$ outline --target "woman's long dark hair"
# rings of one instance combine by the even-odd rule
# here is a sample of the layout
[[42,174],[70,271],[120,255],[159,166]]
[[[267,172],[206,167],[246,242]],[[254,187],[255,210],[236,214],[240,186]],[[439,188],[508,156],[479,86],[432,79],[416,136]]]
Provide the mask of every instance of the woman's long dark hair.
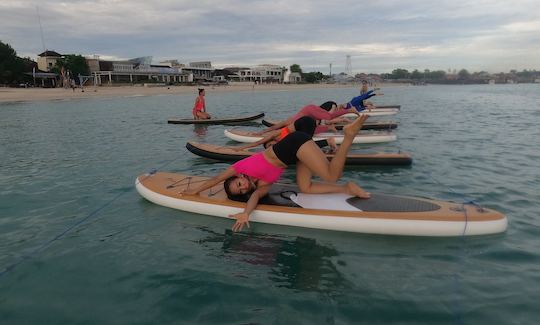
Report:
[[337,106],[337,103],[333,101],[328,101],[319,106],[328,112],[334,105]]
[[230,200],[241,202],[247,202],[254,191],[254,189],[244,194],[235,194],[231,193],[230,188],[230,184],[240,176],[235,175],[230,177],[225,180],[223,186],[224,186],[224,190]]
[[295,130],[298,131],[303,132],[313,137],[316,127],[316,121],[312,118],[308,116],[303,116],[295,121],[294,124]]

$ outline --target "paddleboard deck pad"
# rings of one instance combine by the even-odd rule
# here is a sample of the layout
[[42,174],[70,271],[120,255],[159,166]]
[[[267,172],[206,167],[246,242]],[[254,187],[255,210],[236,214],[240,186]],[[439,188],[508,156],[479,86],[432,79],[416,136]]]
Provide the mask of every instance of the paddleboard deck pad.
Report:
[[265,113],[259,113],[259,114],[247,116],[230,118],[225,118],[217,119],[219,118],[205,119],[191,119],[171,118],[167,119],[169,124],[208,124],[206,125],[215,124],[229,124],[245,122],[256,120],[264,117]]
[[[260,151],[262,149],[238,150],[233,146],[219,146],[205,143],[187,142],[186,147],[189,151],[196,155],[206,158],[222,161],[229,161],[234,162],[250,156]],[[390,165],[394,166],[401,165],[412,165],[412,157],[406,153],[390,153],[378,152],[376,153],[368,153],[364,154],[354,153],[348,153],[345,164],[349,166],[360,165]],[[326,154],[327,159],[330,160],[334,157],[334,154]]]
[[[357,144],[364,143],[362,144],[382,143],[396,141],[397,137],[394,133],[382,131],[369,131],[357,134],[352,142]],[[225,136],[234,141],[245,143],[252,143],[261,140],[264,136],[255,135],[256,132],[245,131],[237,129],[226,129],[224,132]],[[344,138],[343,133],[338,133],[325,132],[316,134],[312,139],[316,141],[330,138],[328,137],[333,137],[337,144],[341,144]]]
[[[372,198],[366,200],[344,195],[334,195],[331,199],[336,202],[323,209],[315,207],[308,201],[317,202],[329,197],[325,194],[300,194],[295,186],[283,184],[274,184],[269,194],[263,198],[250,216],[250,221],[288,226],[375,234],[423,236],[451,236],[492,234],[503,232],[507,229],[507,218],[499,212],[473,205],[419,198],[381,194],[372,194]],[[142,197],[158,205],[189,212],[227,218],[232,214],[242,212],[246,203],[233,201],[227,198],[221,183],[195,196],[181,194],[184,190],[196,187],[209,178],[182,174],[156,172],[139,176],[135,182],[136,189]],[[303,207],[294,202],[302,203]]]

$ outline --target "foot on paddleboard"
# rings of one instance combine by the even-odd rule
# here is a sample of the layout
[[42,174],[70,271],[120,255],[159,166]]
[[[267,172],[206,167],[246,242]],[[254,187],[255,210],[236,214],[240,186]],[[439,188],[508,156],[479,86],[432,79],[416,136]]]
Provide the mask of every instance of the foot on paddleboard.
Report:
[[367,199],[371,197],[370,193],[365,191],[360,187],[354,183],[352,182],[348,182],[347,185],[348,193],[351,195],[353,195],[363,199]]

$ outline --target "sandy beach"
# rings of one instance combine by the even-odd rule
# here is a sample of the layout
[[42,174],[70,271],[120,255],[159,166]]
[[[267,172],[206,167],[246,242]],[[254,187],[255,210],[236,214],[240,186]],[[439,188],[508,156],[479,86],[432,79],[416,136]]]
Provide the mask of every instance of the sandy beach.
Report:
[[[80,89],[71,90],[73,89],[55,88],[0,88],[0,103],[13,102],[45,101],[52,100],[98,98],[127,97],[138,96],[149,96],[165,94],[196,94],[199,87],[207,89],[207,92],[229,92],[252,91],[281,91],[305,89],[330,88],[343,88],[360,87],[360,85],[346,84],[264,84],[260,85],[243,85],[209,86],[160,86],[148,87],[140,85],[134,86],[113,86],[91,87],[85,87],[83,91]],[[378,87],[397,86],[399,84],[379,84]]]

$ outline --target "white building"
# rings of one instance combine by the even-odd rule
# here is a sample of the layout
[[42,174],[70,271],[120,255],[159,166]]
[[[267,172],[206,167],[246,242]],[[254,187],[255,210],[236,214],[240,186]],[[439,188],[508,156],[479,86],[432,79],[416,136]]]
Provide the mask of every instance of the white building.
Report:
[[301,74],[297,72],[291,72],[289,67],[284,73],[283,79],[283,83],[287,83],[294,84],[301,82]]
[[182,67],[182,70],[188,73],[191,73],[193,77],[192,81],[211,81],[213,77],[214,70],[215,70],[212,66],[210,61],[201,61],[199,62],[191,62],[186,66]]
[[253,67],[229,67],[225,69],[233,72],[234,74],[229,76],[232,80],[244,82],[248,81],[262,83],[283,83],[284,72],[288,70],[282,66],[276,65],[267,64],[264,64]]
[[152,65],[152,56],[143,57],[122,61],[113,61],[101,60],[96,56],[86,59],[92,77],[93,85],[101,85],[106,84],[111,85],[114,83],[151,83],[155,82],[162,83],[184,83],[193,81],[193,74],[183,71],[182,68],[174,67],[167,65]]

